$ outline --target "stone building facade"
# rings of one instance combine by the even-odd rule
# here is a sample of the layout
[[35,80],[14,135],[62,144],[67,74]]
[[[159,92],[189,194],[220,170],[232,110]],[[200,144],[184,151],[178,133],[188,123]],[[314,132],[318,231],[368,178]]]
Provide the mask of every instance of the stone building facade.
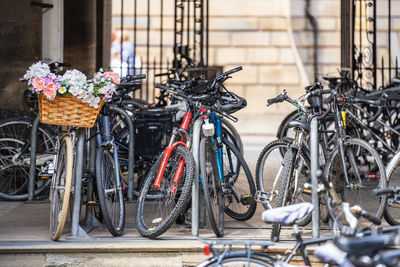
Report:
[[[226,70],[239,65],[243,66],[243,71],[233,75],[233,79],[227,81],[228,88],[247,99],[248,105],[245,109],[237,113],[239,118],[238,127],[241,133],[262,134],[270,134],[275,132],[282,118],[295,108],[287,104],[283,104],[266,107],[266,100],[279,94],[283,89],[287,89],[289,96],[298,97],[304,93],[304,87],[314,80],[312,67],[313,59],[313,35],[310,24],[305,15],[305,0],[210,0],[209,16],[209,65],[222,66]],[[337,69],[340,65],[340,0],[312,0],[311,5],[311,12],[317,19],[319,30],[318,38],[319,52],[319,71],[321,75],[329,73],[337,74]],[[145,1],[138,1],[137,10],[137,55],[146,55],[146,48],[147,7]],[[164,1],[163,39],[164,47],[164,54],[172,58],[173,34],[173,7],[169,1]],[[159,51],[158,45],[160,38],[159,5],[161,1],[151,1],[151,11],[150,38],[152,47],[150,51],[150,58],[157,58]],[[133,39],[133,5],[125,5],[124,10],[124,27]],[[113,0],[113,24],[118,29],[120,25],[119,19],[121,12],[120,0]]]

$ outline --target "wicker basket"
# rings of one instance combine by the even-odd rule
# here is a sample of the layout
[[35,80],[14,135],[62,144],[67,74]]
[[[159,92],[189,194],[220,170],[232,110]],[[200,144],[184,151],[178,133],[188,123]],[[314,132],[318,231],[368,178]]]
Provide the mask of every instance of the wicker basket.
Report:
[[83,103],[81,99],[79,99],[75,96],[70,95],[66,95],[62,97],[56,97],[54,100],[50,101],[42,94],[39,95],[39,109],[40,121],[43,123],[63,126],[67,126],[86,127],[90,128],[94,126],[97,117],[104,103],[103,99],[100,102],[97,109],[90,107],[88,103]]

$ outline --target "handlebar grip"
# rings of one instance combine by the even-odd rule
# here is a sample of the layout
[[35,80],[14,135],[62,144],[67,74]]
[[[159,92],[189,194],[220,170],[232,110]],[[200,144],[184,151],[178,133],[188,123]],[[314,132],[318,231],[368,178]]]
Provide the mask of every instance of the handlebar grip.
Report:
[[381,219],[378,218],[374,216],[363,210],[361,213],[361,217],[362,217],[369,221],[375,225],[380,225],[381,223]]
[[126,76],[126,81],[132,81],[141,79],[145,79],[147,77],[146,74],[138,74],[136,75],[132,75],[134,76],[130,75]]
[[238,66],[240,67],[237,67],[228,71],[222,74],[225,76],[226,74],[226,76],[234,73],[239,71],[243,69],[242,66]]
[[375,196],[379,196],[384,195],[393,194],[397,192],[398,191],[396,187],[388,187],[386,188],[379,188],[372,190],[372,194]]
[[168,91],[168,92],[172,92],[174,91],[170,88],[162,84],[155,83],[157,84],[153,85],[156,87],[154,88],[157,88]]
[[239,119],[235,117],[223,111],[224,112],[221,112],[222,115],[227,118],[236,123],[238,120]]
[[282,102],[286,99],[286,95],[285,94],[281,94],[277,96],[278,97],[272,98],[267,100],[267,104],[268,102],[267,106],[269,106],[273,104]]

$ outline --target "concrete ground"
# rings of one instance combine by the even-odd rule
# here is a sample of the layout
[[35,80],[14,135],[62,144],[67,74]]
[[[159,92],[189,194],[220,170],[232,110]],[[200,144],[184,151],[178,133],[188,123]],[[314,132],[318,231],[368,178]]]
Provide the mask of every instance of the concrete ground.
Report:
[[[0,202],[0,266],[192,266],[207,258],[203,254],[203,244],[192,236],[190,225],[175,225],[168,231],[156,240],[151,240],[141,237],[135,227],[134,217],[135,209],[135,203],[126,203],[126,227],[123,237],[112,237],[104,226],[94,228],[89,234],[87,238],[70,239],[70,217],[65,227],[64,233],[58,242],[51,241],[49,235],[49,202],[46,200],[29,204],[21,202]],[[253,218],[245,222],[238,222],[225,215],[225,239],[260,240],[269,240],[271,227],[260,220],[263,207],[259,204],[257,211]],[[245,158],[254,176],[256,160],[263,147],[275,137],[269,136],[244,136]],[[281,241],[272,248],[282,252],[292,247],[294,243],[291,228],[283,227]],[[200,229],[200,238],[215,238],[214,234],[208,221],[205,228]],[[302,229],[305,237],[311,237],[311,225]],[[331,230],[324,228],[320,231],[322,235],[329,235]],[[84,228],[84,221],[80,224]]]

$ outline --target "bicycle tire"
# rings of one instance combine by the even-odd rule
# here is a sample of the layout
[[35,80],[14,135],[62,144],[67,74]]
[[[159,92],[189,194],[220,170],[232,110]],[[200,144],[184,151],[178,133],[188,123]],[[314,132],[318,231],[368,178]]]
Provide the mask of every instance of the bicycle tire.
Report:
[[57,155],[55,170],[51,181],[52,181],[50,189],[50,229],[51,239],[55,241],[59,239],[62,234],[67,216],[69,203],[70,199],[73,167],[73,151],[71,138],[69,136],[65,136],[60,143],[60,148]]
[[[348,202],[350,206],[359,204],[368,212],[376,217],[381,218],[383,214],[384,208],[386,201],[386,197],[374,197],[371,191],[376,188],[383,188],[387,186],[387,182],[385,168],[377,152],[373,147],[363,140],[355,138],[351,138],[345,141],[344,145],[346,161],[346,167],[349,178],[349,182],[353,182],[357,173],[366,185],[357,185],[353,188],[346,184],[343,177],[341,161],[340,162],[339,150],[338,146],[333,150],[331,155],[325,168],[325,177],[332,183],[336,190],[340,195],[343,201]],[[360,165],[354,167],[356,158]],[[363,223],[360,223],[360,227],[362,227]],[[351,156],[353,154],[357,157]]]
[[[288,191],[290,181],[290,177],[292,173],[293,169],[293,163],[294,159],[292,158],[296,155],[294,155],[292,149],[288,149],[284,156],[282,173],[279,185],[278,194],[277,200],[275,204],[275,208],[282,207],[286,205],[286,202]],[[271,240],[275,242],[279,240],[281,228],[281,224],[277,223],[273,223],[272,227],[271,236]]]
[[[282,172],[283,166],[282,164],[283,160],[281,153],[282,150],[287,150],[289,146],[289,143],[281,140],[276,140],[271,142],[263,149],[258,158],[256,166],[256,178],[257,190],[268,193],[268,199],[271,204],[276,200],[278,193],[280,173]],[[309,171],[310,161],[308,158],[307,153],[300,153],[299,156],[301,161],[296,165],[291,178],[295,179],[296,174],[298,174],[297,181],[290,183],[291,187],[297,186],[297,188],[292,188],[291,193],[292,191],[290,204],[305,202],[311,202],[311,192],[302,186],[306,183],[311,183],[310,173]],[[304,226],[311,222],[311,213],[296,221],[297,225]],[[266,203],[262,203],[265,210],[269,208]]]
[[216,157],[216,149],[213,148],[208,137],[203,137],[200,143],[200,156],[199,158],[201,174],[202,187],[206,205],[210,221],[212,228],[217,237],[222,237],[224,234],[224,200],[221,183],[220,176],[218,172],[218,165]]
[[285,117],[282,121],[278,129],[277,133],[277,137],[280,141],[281,140],[285,137],[291,137],[294,135],[290,134],[289,133],[289,129],[288,124],[290,121],[297,120],[300,118],[299,112],[296,110],[294,110]]
[[[393,202],[390,201],[390,198],[388,198],[387,205],[385,206],[384,217],[387,222],[391,225],[393,226],[398,225],[400,224],[400,204]],[[400,168],[399,161],[400,163],[400,157],[397,156],[399,155],[395,155],[394,158],[397,158],[395,163],[393,164],[389,163],[386,170],[388,187],[393,187],[400,186],[400,178],[399,174]]]
[[[142,236],[150,238],[155,238],[167,231],[185,209],[191,197],[191,190],[194,177],[194,161],[193,156],[189,150],[185,146],[177,145],[171,153],[159,188],[153,186],[158,170],[159,169],[165,152],[161,153],[158,159],[149,172],[141,189],[139,198],[137,202],[136,219],[137,229]],[[184,161],[184,168],[175,194],[171,194],[171,188],[178,163],[181,157]],[[150,195],[155,195],[152,199],[147,198]],[[166,212],[166,214],[163,213],[163,208]],[[150,203],[146,203],[148,199]],[[169,204],[171,207],[167,208]]]
[[232,137],[230,140],[238,149],[243,156],[243,143],[240,135],[235,128],[230,122],[223,118],[221,120],[223,133],[225,133],[231,135]]
[[[239,150],[230,141],[223,137],[223,149],[224,157],[223,168],[224,178],[223,187],[224,189],[225,213],[234,219],[242,221],[250,219],[255,213],[257,204],[254,200],[256,189],[252,175],[247,164]],[[233,155],[236,158],[232,158]]]
[[222,261],[218,256],[214,257],[213,258],[199,264],[198,267],[210,267],[231,266],[237,266],[258,267],[266,267],[264,266],[270,267],[275,265],[272,263],[267,262],[253,256],[246,256],[248,255],[240,256],[228,256],[230,255],[223,257]]
[[[29,173],[29,156],[30,146],[26,152],[27,156],[17,162],[13,161],[13,156],[17,155],[22,149],[26,143],[30,141],[31,135],[30,129],[34,119],[26,117],[18,117],[0,120],[0,166],[2,166],[0,173],[0,198],[5,200],[16,201],[26,200],[28,197]],[[49,151],[54,151],[55,145],[54,133],[50,127],[40,124],[38,129],[37,158]],[[44,180],[44,179],[37,177],[35,181],[35,185],[34,196],[38,196],[49,189],[51,183],[51,179]],[[37,172],[41,169],[37,167]]]
[[112,153],[108,151],[105,147],[101,146],[96,150],[96,177],[97,191],[101,210],[103,217],[103,221],[106,225],[110,233],[114,236],[121,236],[123,233],[125,225],[125,208],[122,187],[118,188],[116,181],[115,169],[119,171],[119,166],[115,166],[115,164]]

